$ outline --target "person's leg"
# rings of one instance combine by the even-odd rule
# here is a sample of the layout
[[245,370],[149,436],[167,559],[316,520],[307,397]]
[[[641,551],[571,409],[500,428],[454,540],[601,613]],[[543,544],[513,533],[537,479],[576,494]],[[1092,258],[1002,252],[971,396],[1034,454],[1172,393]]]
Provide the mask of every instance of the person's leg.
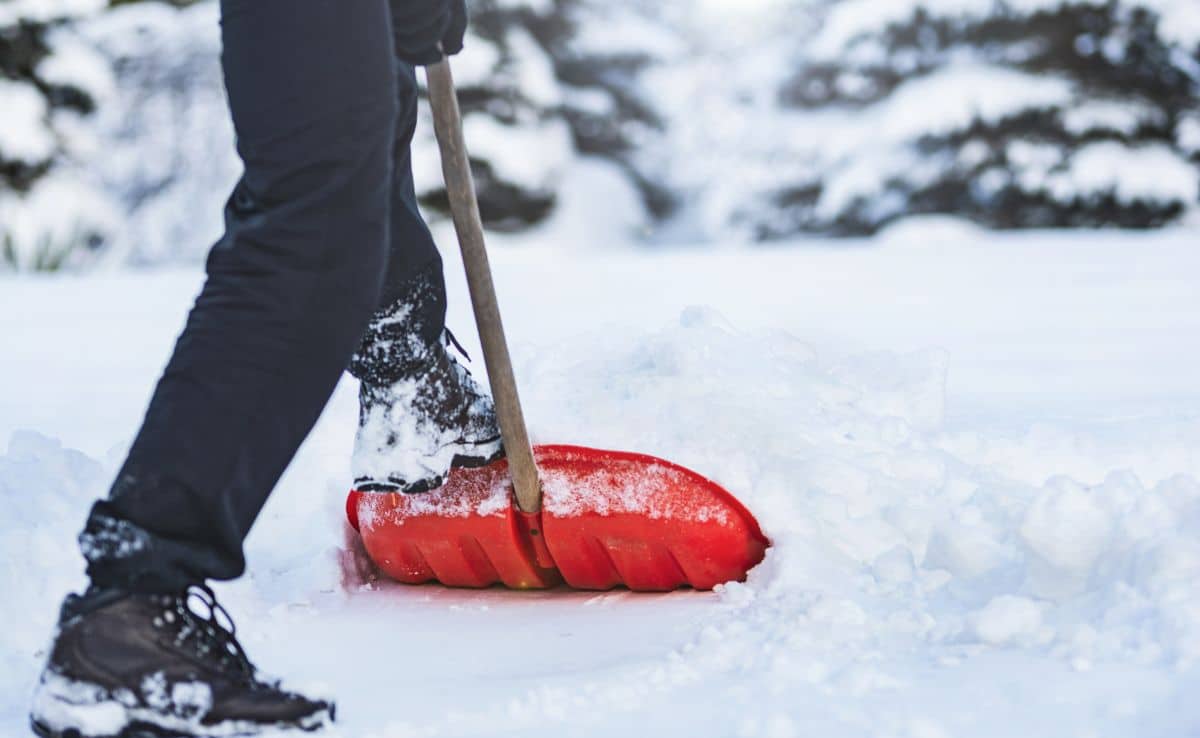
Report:
[[222,0],[223,57],[229,101],[245,171],[226,207],[227,232],[209,254],[207,280],[156,390],[142,426],[108,499],[96,503],[80,540],[94,584],[143,591],[174,591],[205,579],[232,579],[244,571],[242,542],[267,497],[327,401],[379,302],[389,243],[393,141],[397,114],[397,93],[387,4],[381,0]]
[[95,738],[134,734],[225,735],[286,728],[313,730],[333,721],[333,704],[284,690],[277,682],[261,679],[204,580],[234,578],[244,570],[242,541],[275,483],[327,401],[378,303],[389,245],[392,141],[396,116],[396,88],[387,0],[222,0],[223,56],[229,101],[245,171],[226,207],[227,232],[209,254],[207,279],[153,397],[141,429],[107,499],[96,503],[80,538],[93,586],[83,595],[66,598],[33,701],[30,718],[35,732],[47,738]]
[[351,374],[360,379],[360,424],[352,463],[357,490],[424,492],[440,486],[451,466],[478,466],[494,460],[503,453],[492,401],[459,363],[450,357],[442,340],[445,331],[446,294],[440,255],[419,210],[413,183],[410,149],[417,122],[417,85],[413,67],[397,58],[398,115],[393,150],[393,167],[390,259],[379,306],[350,365]]
[[418,206],[412,172],[411,147],[418,119],[418,90],[414,66],[396,58],[397,98],[397,116],[392,147],[392,195],[390,215],[390,245],[387,271],[383,281],[379,304],[350,367],[352,375],[377,385],[388,385],[412,373],[414,362],[420,363],[424,347],[437,344],[445,330],[446,297],[442,260]]

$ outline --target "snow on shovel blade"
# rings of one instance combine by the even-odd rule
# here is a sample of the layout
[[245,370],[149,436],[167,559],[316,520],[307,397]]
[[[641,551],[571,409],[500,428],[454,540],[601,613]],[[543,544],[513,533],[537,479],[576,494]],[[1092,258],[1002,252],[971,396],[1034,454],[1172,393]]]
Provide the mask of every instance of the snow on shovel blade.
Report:
[[545,588],[564,581],[573,588],[602,590],[624,585],[636,591],[663,591],[685,586],[707,590],[722,582],[744,579],[749,569],[761,561],[768,543],[751,514],[721,486],[683,467],[646,455],[551,444],[534,448],[544,492],[543,511],[529,516],[515,508],[505,460],[480,469],[454,471],[443,488],[424,495],[351,492],[346,508],[351,522],[361,533],[365,549],[381,571],[406,584],[438,581],[449,586],[483,587],[498,583],[515,588]]
[[640,591],[662,591],[684,586],[707,590],[723,582],[744,579],[749,569],[761,561],[768,543],[752,515],[732,495],[717,484],[681,466],[648,455],[568,446],[542,446],[535,450],[544,493],[542,521],[546,543],[560,573],[569,585],[583,589],[606,589],[621,585]]

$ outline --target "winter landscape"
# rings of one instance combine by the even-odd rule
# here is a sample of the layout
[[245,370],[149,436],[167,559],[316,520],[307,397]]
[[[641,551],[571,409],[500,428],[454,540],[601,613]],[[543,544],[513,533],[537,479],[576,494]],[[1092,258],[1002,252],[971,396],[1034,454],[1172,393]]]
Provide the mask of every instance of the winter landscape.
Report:
[[[348,581],[343,567],[357,383],[347,375],[251,532],[245,578],[216,586],[255,662],[297,687],[338,697],[337,737],[636,736],[939,738],[1183,738],[1200,735],[1200,64],[1200,18],[1185,0],[831,0],[638,4],[573,0],[480,1],[458,73],[498,287],[533,440],[635,450],[670,458],[720,482],[752,510],[773,545],[745,582],[676,593],[468,590]],[[221,208],[238,173],[221,86],[216,3],[0,0],[0,421],[0,733],[26,735],[29,701],[63,593],[87,585],[75,540],[93,499],[105,495],[204,276],[203,254],[221,232]],[[416,183],[447,264],[451,326],[475,358],[479,350],[427,118],[419,122]]]

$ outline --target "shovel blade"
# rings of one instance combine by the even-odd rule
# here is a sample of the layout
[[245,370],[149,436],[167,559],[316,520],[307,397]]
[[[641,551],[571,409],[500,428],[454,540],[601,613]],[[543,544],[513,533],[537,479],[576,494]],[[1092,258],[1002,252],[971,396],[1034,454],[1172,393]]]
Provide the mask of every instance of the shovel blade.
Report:
[[516,589],[535,589],[555,586],[563,581],[545,555],[541,563],[530,534],[531,524],[511,503],[511,482],[504,460],[479,469],[453,469],[445,484],[434,492],[419,494],[385,493],[351,491],[346,505],[350,524],[359,530],[366,552],[381,572],[398,581],[412,585],[435,581],[453,587],[479,588],[499,584]]
[[442,488],[425,496],[351,492],[347,513],[362,535],[365,549],[379,568],[390,577],[406,583],[437,581],[450,586],[483,587],[498,583],[515,588],[545,588],[563,582],[577,589],[603,590],[624,586],[636,591],[665,591],[685,586],[706,590],[726,581],[743,580],[749,570],[763,559],[768,542],[751,513],[719,485],[681,466],[647,455],[563,445],[547,445],[534,448],[544,493],[543,511],[530,516],[515,509],[505,460],[477,470],[456,469]]

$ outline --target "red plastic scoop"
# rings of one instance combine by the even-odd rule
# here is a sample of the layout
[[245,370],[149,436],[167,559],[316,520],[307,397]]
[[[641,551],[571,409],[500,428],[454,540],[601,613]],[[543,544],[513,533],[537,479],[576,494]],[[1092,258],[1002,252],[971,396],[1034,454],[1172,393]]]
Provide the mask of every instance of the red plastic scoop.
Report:
[[575,588],[603,590],[623,585],[637,591],[664,591],[686,586],[707,590],[722,582],[744,579],[748,570],[762,560],[767,542],[751,514],[721,486],[687,469],[652,456],[563,445],[535,446],[534,453],[544,491],[542,512],[529,514],[515,508],[506,460],[480,469],[454,471],[443,488],[421,495],[351,492],[346,505],[350,522],[360,531],[365,549],[378,567],[389,576],[407,584],[438,581],[451,586],[484,587],[499,583],[515,588],[545,588],[563,582]]
[[707,590],[722,582],[743,579],[748,569],[762,560],[767,543],[751,514],[720,486],[687,469],[651,456],[570,446],[530,446],[491,275],[454,86],[447,60],[426,67],[430,99],[446,185],[507,458],[482,469],[453,471],[442,488],[423,495],[351,492],[346,507],[351,524],[359,530],[368,555],[383,572],[404,583],[436,581],[452,586],[485,587],[499,582],[514,588],[546,588],[562,582],[583,589],[608,589],[622,584],[634,590],[663,591],[686,585]]

